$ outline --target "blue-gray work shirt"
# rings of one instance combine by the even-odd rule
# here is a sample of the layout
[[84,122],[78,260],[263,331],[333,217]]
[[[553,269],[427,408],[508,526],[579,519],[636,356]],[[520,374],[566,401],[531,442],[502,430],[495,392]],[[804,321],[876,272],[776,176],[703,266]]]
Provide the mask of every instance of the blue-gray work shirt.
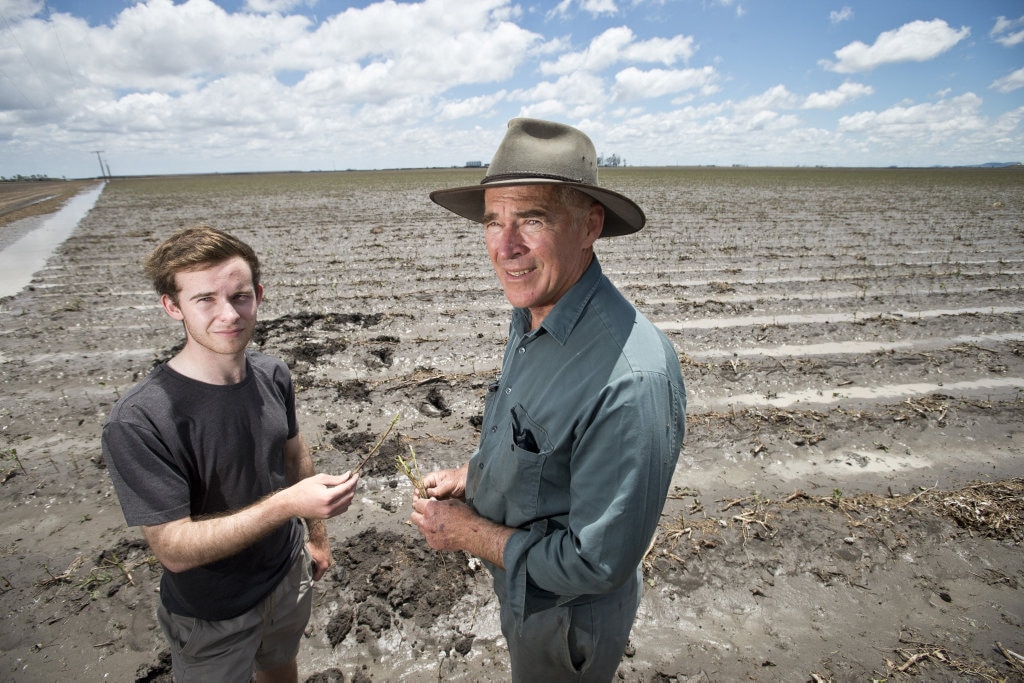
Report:
[[488,389],[479,448],[469,463],[466,500],[483,517],[518,530],[505,546],[503,570],[490,566],[495,582],[502,582],[519,624],[529,614],[561,603],[583,602],[611,591],[633,577],[658,524],[684,436],[686,395],[678,358],[668,338],[623,297],[602,272],[596,256],[580,280],[562,297],[537,330],[529,333],[529,312],[515,308],[499,380]]

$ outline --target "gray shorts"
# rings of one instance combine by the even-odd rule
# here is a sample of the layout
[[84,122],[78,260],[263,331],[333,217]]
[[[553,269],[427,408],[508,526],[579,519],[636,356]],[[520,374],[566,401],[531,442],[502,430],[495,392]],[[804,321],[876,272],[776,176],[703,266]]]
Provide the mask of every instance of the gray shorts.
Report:
[[198,681],[214,681],[250,683],[254,669],[269,670],[288,663],[296,657],[302,635],[310,617],[312,596],[311,559],[305,545],[287,575],[263,601],[247,612],[231,619],[211,621],[169,613],[161,604],[158,609],[158,620],[171,647],[173,674],[175,682]]

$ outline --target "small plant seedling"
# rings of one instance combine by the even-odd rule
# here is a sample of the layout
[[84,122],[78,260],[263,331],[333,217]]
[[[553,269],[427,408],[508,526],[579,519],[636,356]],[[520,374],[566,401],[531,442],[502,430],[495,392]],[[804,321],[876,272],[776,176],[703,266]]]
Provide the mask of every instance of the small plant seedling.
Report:
[[406,476],[412,484],[418,496],[424,499],[429,498],[419,467],[414,450],[410,444],[409,446],[410,455],[408,460],[403,459],[401,455],[396,455],[397,466],[398,470]]
[[396,414],[387,429],[378,440],[370,451],[351,473],[358,474],[365,464],[375,455],[390,433],[399,419],[399,414]]

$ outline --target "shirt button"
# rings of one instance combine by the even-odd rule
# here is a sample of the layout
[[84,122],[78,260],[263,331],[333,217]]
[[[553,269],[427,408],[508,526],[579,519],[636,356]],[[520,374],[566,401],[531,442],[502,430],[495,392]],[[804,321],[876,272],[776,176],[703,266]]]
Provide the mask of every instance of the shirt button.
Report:
[[525,352],[525,347],[520,347],[518,351],[520,354],[524,354]]
[[505,394],[508,395],[510,395],[512,390],[511,391],[511,387],[507,387],[505,390]]

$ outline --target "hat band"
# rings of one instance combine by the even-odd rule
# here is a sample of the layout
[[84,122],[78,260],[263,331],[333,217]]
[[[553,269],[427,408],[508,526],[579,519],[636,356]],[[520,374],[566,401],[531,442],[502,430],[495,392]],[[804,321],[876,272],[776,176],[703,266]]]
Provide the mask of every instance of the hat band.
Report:
[[585,183],[584,179],[577,179],[559,175],[538,173],[520,174],[509,173],[507,174],[497,174],[485,177],[481,182],[481,185],[493,182],[497,182],[509,180],[532,179],[543,179],[574,183]]

